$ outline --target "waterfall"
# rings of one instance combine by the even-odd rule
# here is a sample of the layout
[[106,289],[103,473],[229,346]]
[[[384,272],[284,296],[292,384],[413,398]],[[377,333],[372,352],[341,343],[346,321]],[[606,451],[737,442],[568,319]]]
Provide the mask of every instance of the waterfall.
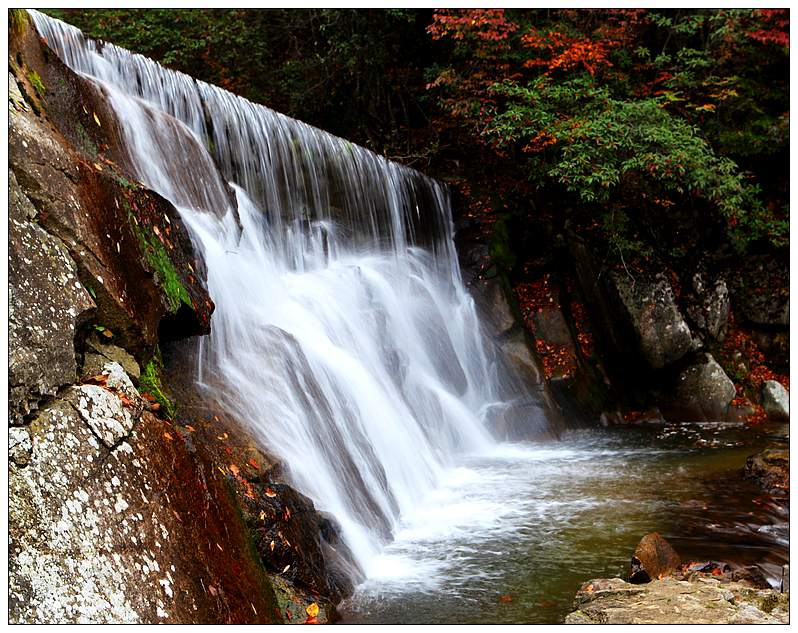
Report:
[[180,212],[207,267],[208,289],[216,305],[209,336],[202,339],[198,384],[250,430],[258,441],[288,467],[291,483],[338,519],[345,540],[367,576],[399,521],[463,454],[489,450],[496,442],[489,430],[489,418],[508,406],[513,391],[491,344],[484,336],[473,300],[462,283],[455,250],[448,192],[440,183],[356,145],[115,46],[86,38],[78,29],[31,10],[38,31],[68,66],[99,85],[118,117],[131,168],[141,181],[171,201]]

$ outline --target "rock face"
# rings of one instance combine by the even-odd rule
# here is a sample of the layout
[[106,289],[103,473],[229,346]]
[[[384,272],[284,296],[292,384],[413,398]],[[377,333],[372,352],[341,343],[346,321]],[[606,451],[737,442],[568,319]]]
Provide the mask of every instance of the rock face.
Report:
[[722,340],[725,336],[729,313],[730,303],[729,292],[725,281],[721,276],[711,281],[699,272],[692,277],[690,292],[686,293],[685,299],[687,316],[690,320],[695,331],[701,335],[705,342]]
[[670,419],[699,421],[706,420],[724,420],[727,414],[729,405],[737,393],[733,383],[710,354],[703,354],[697,363],[688,367],[679,374],[673,394],[663,406],[667,406],[666,416]]
[[610,276],[615,290],[625,310],[628,321],[636,333],[641,353],[651,368],[660,369],[680,359],[691,349],[692,341],[690,329],[676,305],[671,287],[664,275],[658,275],[651,281],[641,279],[635,280],[614,271]]
[[485,274],[484,263],[489,260],[487,247],[480,243],[469,243],[462,235],[458,235],[458,247],[464,279],[479,308],[488,335],[495,343],[498,351],[497,362],[506,363],[512,384],[506,385],[509,394],[528,393],[529,397],[514,401],[507,407],[494,411],[491,421],[492,430],[496,436],[511,440],[532,439],[549,433],[541,430],[548,428],[559,429],[563,424],[560,409],[552,395],[543,374],[540,362],[533,352],[526,334],[507,298],[500,276]]
[[762,386],[762,404],[769,417],[773,420],[784,421],[789,419],[789,394],[785,388],[778,382],[771,380],[766,380]]
[[[207,333],[212,306],[199,271],[203,270],[176,209],[163,198],[135,182],[116,159],[121,153],[115,131],[116,123],[97,86],[73,73],[42,45],[31,27],[12,38],[9,62],[12,97],[9,101],[9,165],[14,177],[12,185],[18,223],[11,226],[20,233],[17,246],[43,237],[26,228],[22,217],[34,222],[71,259],[64,276],[70,280],[63,301],[73,302],[79,327],[81,311],[97,305],[91,320],[113,333],[113,343],[131,352],[142,363],[150,359],[161,328],[177,320],[181,327],[171,329],[183,335]],[[22,277],[31,273],[24,266],[42,267],[43,263],[24,255],[19,264],[12,262],[12,287],[23,289]],[[39,94],[28,78],[36,73],[47,94]],[[65,324],[63,337],[73,330],[79,339],[86,333]],[[69,293],[79,291],[89,296],[78,302]],[[41,305],[58,308],[58,301]]]
[[[69,387],[62,395],[40,411],[29,427],[32,441],[16,449],[27,452],[24,468],[17,459],[9,468],[9,617],[12,622],[203,622],[236,618],[240,621],[274,622],[275,599],[259,567],[244,556],[248,543],[219,474],[192,457],[176,435],[164,430],[164,422],[127,404],[118,392],[92,385]],[[109,364],[108,371],[124,381],[127,377]]]
[[65,246],[34,222],[37,212],[18,184],[14,174],[9,172],[9,353],[10,423],[21,425],[23,418],[36,408],[43,397],[55,395],[59,388],[72,383],[76,379],[77,367],[73,342],[82,326],[94,312],[95,303],[78,279],[77,269]]
[[751,256],[746,259],[740,272],[736,277],[732,285],[733,297],[735,309],[739,311],[742,318],[753,324],[769,326],[789,326],[789,263],[786,257],[782,263],[772,258]]
[[740,583],[722,583],[712,578],[700,578],[693,582],[684,581],[668,578],[653,581],[645,585],[634,585],[617,578],[593,580],[583,584],[575,598],[574,611],[566,616],[565,623],[570,624],[742,624],[787,623],[789,619],[789,595],[766,589],[754,589]]
[[668,576],[678,569],[682,560],[668,542],[657,533],[650,533],[643,537],[635,550],[631,560],[630,582],[636,584],[646,583],[658,578]]
[[[282,567],[269,576],[252,538],[265,522],[246,524],[229,460],[215,462],[202,445],[194,443],[190,432],[151,414],[134,386],[159,343],[207,332],[212,306],[204,286],[203,269],[175,207],[131,178],[123,166],[114,120],[98,87],[68,70],[28,26],[10,33],[9,50],[9,344],[9,620],[15,622],[275,623],[308,620],[324,622],[335,618],[335,608],[317,592],[333,593],[333,586],[307,581],[309,589],[298,589]],[[304,578],[326,573],[315,553],[335,540],[335,527],[289,489],[270,497],[270,479],[258,483],[265,499],[274,499],[276,516],[288,509],[312,530],[318,549],[281,554],[298,570],[305,555]],[[302,527],[279,524],[298,547],[307,546],[289,530]],[[348,589],[339,582],[336,597]]]

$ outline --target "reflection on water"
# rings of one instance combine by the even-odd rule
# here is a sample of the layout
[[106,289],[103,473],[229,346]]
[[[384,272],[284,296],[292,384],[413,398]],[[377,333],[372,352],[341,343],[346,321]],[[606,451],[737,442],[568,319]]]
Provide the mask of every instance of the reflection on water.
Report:
[[447,474],[439,487],[427,496],[411,515],[405,516],[392,544],[385,549],[368,581],[359,587],[355,596],[340,608],[345,622],[416,623],[559,622],[570,609],[576,588],[588,578],[626,575],[632,551],[643,534],[657,530],[673,544],[684,560],[727,560],[758,565],[773,573],[788,559],[788,510],[764,495],[740,475],[746,457],[764,446],[763,433],[702,424],[681,430],[625,428],[597,431],[573,431],[556,444],[502,444],[486,454],[472,455]]

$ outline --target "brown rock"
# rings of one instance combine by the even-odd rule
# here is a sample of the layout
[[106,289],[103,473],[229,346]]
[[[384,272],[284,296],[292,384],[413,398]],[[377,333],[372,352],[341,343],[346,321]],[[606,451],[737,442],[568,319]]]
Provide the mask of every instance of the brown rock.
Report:
[[679,556],[666,540],[655,532],[646,535],[642,538],[635,551],[631,560],[631,567],[630,582],[637,584],[643,583],[672,574],[679,567],[681,560]]

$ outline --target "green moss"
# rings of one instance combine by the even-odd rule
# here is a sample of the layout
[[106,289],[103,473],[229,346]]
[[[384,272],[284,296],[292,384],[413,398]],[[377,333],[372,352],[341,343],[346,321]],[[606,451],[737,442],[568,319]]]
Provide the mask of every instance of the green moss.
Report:
[[150,234],[136,223],[132,222],[131,224],[136,234],[142,249],[146,254],[149,264],[157,275],[157,282],[169,300],[172,312],[177,311],[182,303],[193,309],[193,305],[187,291],[183,285],[165,248],[154,234]]
[[509,234],[505,219],[501,217],[494,225],[489,248],[489,254],[493,263],[501,270],[507,272],[512,270],[516,262],[516,257],[511,248]]
[[75,122],[75,131],[79,138],[84,153],[90,157],[91,159],[96,161],[98,156],[98,151],[92,140],[80,122]]
[[9,9],[9,32],[15,34],[21,33],[29,22],[29,13],[24,9]]
[[35,70],[31,70],[28,74],[27,77],[30,83],[36,91],[40,98],[43,98],[46,92],[46,87],[45,87],[39,74]]
[[145,367],[139,379],[139,391],[151,395],[160,405],[162,414],[168,419],[172,420],[175,416],[177,407],[175,402],[174,402],[164,394],[161,383],[162,361],[160,351],[157,347],[155,354]]

